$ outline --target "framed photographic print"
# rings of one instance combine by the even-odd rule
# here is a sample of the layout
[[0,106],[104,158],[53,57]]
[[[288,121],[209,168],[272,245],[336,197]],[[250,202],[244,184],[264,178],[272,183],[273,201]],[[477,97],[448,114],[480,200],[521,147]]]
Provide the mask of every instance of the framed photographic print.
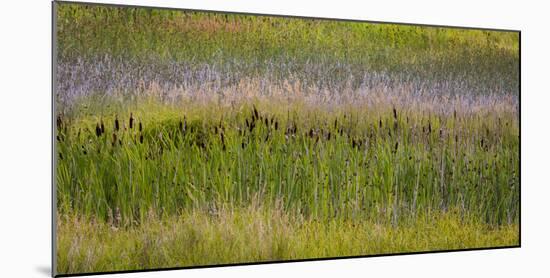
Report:
[[54,1],[53,6],[53,181],[54,275],[60,276],[343,258],[511,247],[520,247],[520,31],[313,18]]

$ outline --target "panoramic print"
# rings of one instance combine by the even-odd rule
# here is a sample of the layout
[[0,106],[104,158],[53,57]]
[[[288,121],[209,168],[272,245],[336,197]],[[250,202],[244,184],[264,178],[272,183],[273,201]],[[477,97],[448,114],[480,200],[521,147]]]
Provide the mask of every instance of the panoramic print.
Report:
[[71,274],[218,265],[512,246],[519,246],[519,32],[497,31],[300,18],[62,3],[56,2],[55,7],[54,111],[55,273]]

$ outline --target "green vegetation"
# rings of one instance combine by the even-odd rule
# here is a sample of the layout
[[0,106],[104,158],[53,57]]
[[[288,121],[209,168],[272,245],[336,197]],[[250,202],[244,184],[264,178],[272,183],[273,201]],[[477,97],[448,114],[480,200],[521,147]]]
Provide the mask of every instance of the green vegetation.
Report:
[[105,220],[117,210],[130,224],[134,221],[140,223],[151,209],[155,213],[172,215],[181,210],[206,210],[228,205],[234,207],[248,206],[255,194],[267,207],[281,201],[284,209],[316,219],[375,217],[379,222],[414,215],[416,211],[461,207],[463,213],[474,215],[492,224],[510,223],[518,218],[518,131],[515,116],[506,111],[480,112],[474,115],[465,115],[458,111],[449,115],[423,115],[416,112],[387,107],[347,107],[329,112],[327,108],[295,104],[271,106],[272,102],[248,107],[244,105],[226,108],[210,104],[191,104],[170,109],[161,105],[149,105],[113,115],[88,117],[72,123],[65,123],[60,116],[57,169],[58,205],[61,213],[76,212]]
[[399,75],[405,74],[407,79],[415,78],[425,80],[452,79],[457,78],[471,86],[470,94],[489,94],[492,88],[499,87],[509,93],[517,92],[519,77],[516,73],[519,66],[519,38],[517,33],[350,22],[307,19],[302,20],[279,17],[267,17],[145,9],[140,9],[71,5],[60,5],[58,11],[58,56],[61,61],[71,61],[84,58],[109,56],[135,62],[142,68],[152,64],[168,64],[183,61],[193,69],[207,64],[211,67],[223,69],[224,74],[236,74],[254,76],[266,74],[272,79],[288,79],[291,75],[306,85],[315,84],[336,87],[332,83],[353,78],[352,87],[361,86],[363,76],[375,72],[389,72]]
[[57,38],[58,46],[56,104],[57,273],[72,273],[328,257],[518,245],[519,203],[518,38],[515,33],[203,13],[144,9],[126,9],[57,3]]
[[366,219],[351,221],[336,219],[325,222],[290,217],[279,210],[251,207],[237,211],[222,211],[216,216],[198,212],[186,212],[179,216],[160,219],[152,217],[135,229],[119,229],[103,222],[92,222],[72,217],[58,217],[58,272],[66,273],[91,272],[193,266],[298,259],[304,259],[411,252],[518,245],[518,224],[494,228],[470,219],[464,219],[453,213],[439,213],[418,217],[416,221],[392,226],[377,223],[373,220]]

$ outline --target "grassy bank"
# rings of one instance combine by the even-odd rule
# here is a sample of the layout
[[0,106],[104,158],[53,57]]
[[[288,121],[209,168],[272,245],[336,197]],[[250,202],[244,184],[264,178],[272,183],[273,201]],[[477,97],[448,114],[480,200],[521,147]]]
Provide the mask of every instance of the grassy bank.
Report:
[[239,210],[222,210],[216,215],[191,211],[161,220],[152,214],[144,224],[136,228],[120,229],[105,222],[66,216],[57,218],[58,240],[57,260],[59,273],[72,273],[206,265],[283,260],[365,255],[503,246],[513,246],[518,244],[517,223],[496,228],[450,213],[435,213],[419,216],[416,221],[393,226],[378,223],[374,220],[345,221],[337,219],[326,222],[320,222],[290,216],[279,210],[266,210],[260,206]]

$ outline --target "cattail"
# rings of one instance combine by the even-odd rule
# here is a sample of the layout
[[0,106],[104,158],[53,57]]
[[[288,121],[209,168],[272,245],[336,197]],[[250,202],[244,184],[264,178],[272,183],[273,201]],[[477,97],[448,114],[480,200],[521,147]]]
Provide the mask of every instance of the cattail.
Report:
[[431,134],[432,130],[431,121],[429,121],[428,130],[428,134]]
[[142,124],[143,123],[139,122],[139,130],[141,133],[143,126],[142,128]]
[[330,140],[331,138],[331,133],[332,132],[328,131],[327,140]]
[[139,141],[142,145],[143,142],[143,138],[144,139],[142,134],[140,134]]
[[100,125],[101,134],[104,134],[105,132],[105,128],[103,120],[101,118]]
[[380,117],[379,122],[379,127],[381,130],[382,126],[382,121]]
[[393,107],[393,115],[395,120],[397,121],[397,111],[395,107]]
[[278,130],[278,121],[275,121],[275,130]]
[[180,119],[179,124],[179,129],[182,133],[183,131],[183,123]]
[[337,129],[338,122],[336,117],[335,119],[334,124],[334,129]]
[[118,131],[119,129],[119,123],[118,116],[116,116],[115,121],[115,130]]
[[100,124],[96,124],[95,132],[97,137],[100,137],[101,135],[101,129],[99,125]]
[[133,129],[133,124],[134,120],[132,112],[130,115],[129,124],[129,128],[132,129]]
[[57,128],[60,129],[58,128],[62,128],[63,124],[63,121],[62,116],[63,115],[59,114],[56,119]]
[[398,141],[396,141],[395,146],[395,147],[394,151],[397,152],[399,144]]
[[264,121],[266,126],[269,126],[268,118],[267,117],[263,120],[266,120]]

